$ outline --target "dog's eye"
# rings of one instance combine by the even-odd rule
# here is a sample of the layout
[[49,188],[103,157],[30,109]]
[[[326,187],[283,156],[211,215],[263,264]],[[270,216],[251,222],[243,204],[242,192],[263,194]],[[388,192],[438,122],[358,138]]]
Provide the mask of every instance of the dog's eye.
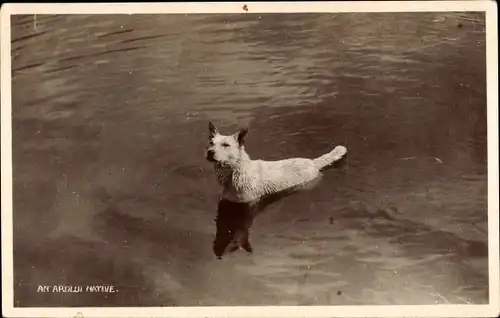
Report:
[[228,147],[231,146],[227,143],[223,143],[222,146],[224,147]]

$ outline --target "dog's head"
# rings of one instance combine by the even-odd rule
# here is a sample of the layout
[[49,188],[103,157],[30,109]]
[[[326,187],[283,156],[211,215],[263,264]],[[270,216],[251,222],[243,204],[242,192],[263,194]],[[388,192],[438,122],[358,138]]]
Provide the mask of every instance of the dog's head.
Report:
[[226,165],[233,165],[238,164],[244,151],[244,139],[248,131],[246,128],[232,135],[221,135],[214,124],[210,121],[209,126],[209,143],[206,149],[206,160]]

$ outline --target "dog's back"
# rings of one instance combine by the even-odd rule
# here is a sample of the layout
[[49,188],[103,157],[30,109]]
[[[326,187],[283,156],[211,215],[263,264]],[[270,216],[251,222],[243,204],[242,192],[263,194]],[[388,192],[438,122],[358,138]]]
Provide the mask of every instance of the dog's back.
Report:
[[320,172],[312,160],[304,158],[292,158],[290,159],[275,161],[265,161],[259,160],[255,161],[255,170],[259,172],[258,178],[262,181],[259,182],[262,184],[261,195],[267,195],[300,185],[311,181],[319,176]]

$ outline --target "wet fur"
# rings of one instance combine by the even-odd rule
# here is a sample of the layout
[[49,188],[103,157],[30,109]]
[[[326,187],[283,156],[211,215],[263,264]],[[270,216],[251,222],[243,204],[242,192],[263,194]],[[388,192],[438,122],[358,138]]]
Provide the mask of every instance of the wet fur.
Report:
[[222,188],[221,199],[236,202],[250,202],[258,200],[263,197],[307,183],[319,177],[321,170],[339,160],[348,152],[344,146],[338,146],[331,151],[315,159],[301,158],[293,158],[276,161],[251,160],[245,149],[244,139],[248,131],[244,129],[233,135],[221,135],[213,123],[209,123],[209,145],[206,151],[206,159],[213,162],[218,181]]

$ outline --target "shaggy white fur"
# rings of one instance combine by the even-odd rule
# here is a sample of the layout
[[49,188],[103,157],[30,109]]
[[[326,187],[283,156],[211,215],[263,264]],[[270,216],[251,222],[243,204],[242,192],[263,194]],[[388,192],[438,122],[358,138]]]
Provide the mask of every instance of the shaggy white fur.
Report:
[[340,159],[346,154],[347,150],[344,146],[338,146],[330,152],[314,159],[302,158],[294,158],[276,161],[252,160],[246,152],[244,145],[244,139],[247,133],[246,129],[241,130],[237,133],[232,135],[221,135],[214,124],[209,122],[209,145],[206,150],[206,159],[214,163],[218,181],[222,188],[221,199],[237,202],[249,202],[258,200],[263,197],[269,195],[308,183],[319,177],[322,169]]

